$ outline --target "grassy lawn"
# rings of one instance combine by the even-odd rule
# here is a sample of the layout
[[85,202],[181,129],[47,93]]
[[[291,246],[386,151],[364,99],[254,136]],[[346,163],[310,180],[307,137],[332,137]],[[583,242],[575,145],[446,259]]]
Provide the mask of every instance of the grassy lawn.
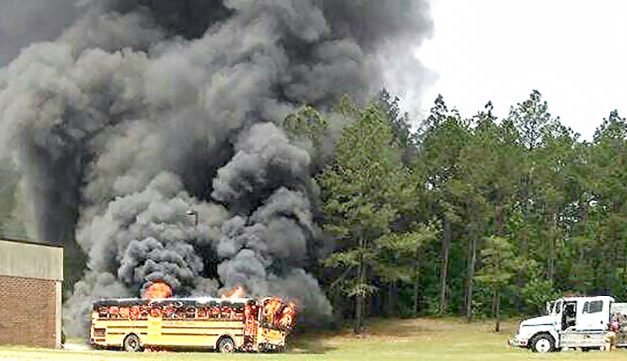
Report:
[[525,350],[511,349],[506,346],[506,339],[514,332],[515,322],[505,323],[503,332],[499,334],[491,332],[492,324],[485,322],[478,322],[470,325],[454,320],[418,319],[420,320],[384,320],[371,322],[367,333],[359,337],[355,337],[348,332],[329,335],[307,335],[293,342],[288,352],[281,354],[238,354],[224,355],[215,353],[169,352],[132,354],[115,351],[81,351],[51,350],[6,346],[0,347],[0,360],[60,360],[77,361],[92,360],[96,361],[131,360],[257,360],[400,360],[475,360],[479,361],[526,360],[627,360],[627,350],[620,350],[612,353],[593,351],[586,353],[576,351],[548,354],[535,354]]

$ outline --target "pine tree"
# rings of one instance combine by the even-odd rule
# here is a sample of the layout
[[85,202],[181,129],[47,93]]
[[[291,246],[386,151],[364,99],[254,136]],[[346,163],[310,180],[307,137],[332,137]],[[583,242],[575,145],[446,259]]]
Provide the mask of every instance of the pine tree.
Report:
[[353,123],[345,128],[337,145],[335,162],[325,170],[318,178],[323,190],[322,195],[325,221],[324,228],[326,232],[334,237],[339,245],[338,250],[325,260],[325,266],[343,269],[341,284],[346,295],[355,299],[355,320],[354,331],[359,334],[363,325],[364,299],[374,293],[376,288],[371,281],[372,273],[376,265],[378,256],[377,241],[388,234],[392,223],[398,215],[397,202],[402,193],[405,176],[400,161],[400,154],[392,142],[392,132],[385,119],[385,115],[375,103],[362,110],[355,110],[353,106],[344,106],[345,115],[353,119]]
[[500,319],[501,293],[504,287],[509,284],[514,275],[519,263],[514,253],[514,248],[508,239],[496,236],[492,236],[486,239],[485,248],[481,251],[482,267],[474,278],[479,282],[484,284],[492,290],[492,298],[495,321],[495,332],[500,332]]

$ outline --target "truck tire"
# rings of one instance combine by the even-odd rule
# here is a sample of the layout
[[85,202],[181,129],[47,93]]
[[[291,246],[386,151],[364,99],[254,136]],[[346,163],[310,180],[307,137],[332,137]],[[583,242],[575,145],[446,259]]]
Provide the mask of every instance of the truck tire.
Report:
[[232,338],[227,336],[224,336],[218,341],[217,348],[219,352],[224,353],[231,353],[235,351],[235,344]]
[[541,334],[536,336],[531,340],[530,344],[532,352],[542,353],[546,353],[555,351],[555,341],[551,335],[545,334]]
[[139,351],[141,347],[139,338],[137,335],[133,334],[128,334],[130,335],[126,336],[123,342],[123,347],[125,351],[130,352],[135,352]]

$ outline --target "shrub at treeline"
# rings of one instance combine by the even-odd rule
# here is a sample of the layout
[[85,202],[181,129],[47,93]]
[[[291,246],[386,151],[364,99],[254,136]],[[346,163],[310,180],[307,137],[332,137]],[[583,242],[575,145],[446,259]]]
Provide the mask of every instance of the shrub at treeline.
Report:
[[[538,91],[531,92],[530,98],[512,107],[507,118],[498,119],[493,115],[491,102],[470,119],[463,119],[456,110],[448,108],[442,97],[438,97],[428,117],[415,132],[411,130],[409,116],[399,111],[398,101],[383,90],[378,99],[360,110],[345,99],[337,109],[348,119],[334,150],[315,175],[321,190],[324,231],[335,240],[336,251],[327,257],[320,266],[318,274],[339,316],[356,319],[355,327],[358,331],[365,316],[461,315],[468,317],[539,312],[550,298],[564,294],[590,295],[605,294],[627,300],[627,123],[614,110],[599,126],[592,141],[579,141],[579,136],[548,112],[548,107]],[[328,125],[326,120],[310,107],[286,119],[286,128],[295,136],[309,138],[321,154],[325,151],[321,141]]]

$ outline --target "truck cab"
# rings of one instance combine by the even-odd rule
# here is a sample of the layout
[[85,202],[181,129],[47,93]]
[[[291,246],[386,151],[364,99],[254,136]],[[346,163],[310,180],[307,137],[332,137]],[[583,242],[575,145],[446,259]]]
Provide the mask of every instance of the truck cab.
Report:
[[598,296],[594,297],[567,297],[556,300],[547,307],[547,315],[525,320],[519,324],[517,335],[509,342],[511,346],[528,348],[535,352],[550,352],[568,348],[580,348],[584,350],[603,347],[605,334],[611,321],[613,307],[615,303],[614,298],[607,296]]

